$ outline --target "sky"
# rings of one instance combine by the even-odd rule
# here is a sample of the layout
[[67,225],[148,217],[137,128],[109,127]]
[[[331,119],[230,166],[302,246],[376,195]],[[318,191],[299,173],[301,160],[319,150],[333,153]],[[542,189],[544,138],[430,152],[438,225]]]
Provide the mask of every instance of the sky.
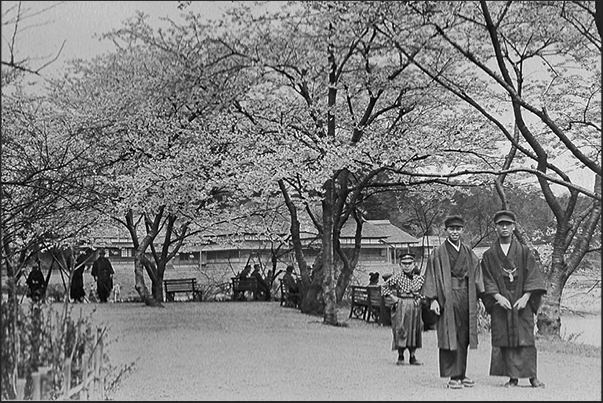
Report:
[[[69,1],[59,2],[37,1],[21,1],[22,14],[30,16],[20,26],[16,47],[19,51],[18,56],[32,58],[32,66],[40,66],[57,55],[64,41],[64,45],[58,60],[42,71],[45,75],[53,75],[60,71],[67,61],[74,58],[88,58],[113,50],[113,44],[107,40],[100,41],[94,36],[105,33],[115,28],[119,28],[126,19],[134,17],[137,11],[141,11],[150,16],[150,23],[161,25],[160,18],[168,16],[176,21],[180,20],[182,11],[178,9],[178,1]],[[9,16],[15,15],[11,8],[17,5],[18,1],[1,1],[2,15],[2,53],[7,55],[8,44],[12,36],[14,24],[5,24]],[[209,18],[217,18],[230,2],[208,1],[193,1],[186,10],[204,14]]]
[[[162,17],[169,17],[175,21],[181,21],[182,11],[178,9],[178,1],[68,1],[60,2],[38,1],[22,1],[22,12],[29,17],[22,22],[17,39],[18,58],[30,58],[32,68],[41,66],[56,56],[64,42],[58,60],[42,70],[42,74],[51,77],[61,73],[66,63],[73,58],[82,58],[87,59],[114,49],[112,42],[105,40],[101,41],[94,35],[100,35],[121,26],[126,19],[134,17],[137,11],[141,11],[150,16],[150,23],[160,26]],[[224,9],[228,8],[230,1],[194,1],[184,12],[192,11],[203,15],[211,19],[219,17]],[[12,37],[14,25],[6,24],[7,18],[14,14],[11,8],[20,3],[16,1],[0,1],[2,14],[2,60],[6,59],[7,45]],[[590,190],[594,181],[594,175],[591,171],[584,169],[568,173],[573,182]]]

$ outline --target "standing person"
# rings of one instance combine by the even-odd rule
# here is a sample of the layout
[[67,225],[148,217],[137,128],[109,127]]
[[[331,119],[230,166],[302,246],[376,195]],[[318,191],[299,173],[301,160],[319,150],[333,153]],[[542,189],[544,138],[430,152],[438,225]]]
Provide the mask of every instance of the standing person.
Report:
[[74,270],[71,278],[70,295],[71,299],[75,302],[83,302],[86,295],[85,290],[83,276],[86,266],[87,260],[86,252],[82,250],[77,258]]
[[415,263],[413,254],[407,253],[400,258],[401,272],[390,277],[381,288],[381,293],[385,300],[385,305],[391,307],[391,319],[393,338],[392,351],[398,351],[397,365],[404,365],[404,355],[405,349],[409,349],[409,365],[423,365],[416,357],[416,349],[422,347],[422,333],[423,325],[421,315],[421,298],[420,291],[424,282],[424,273],[421,273]]
[[99,257],[93,264],[91,273],[97,283],[97,291],[98,297],[101,303],[107,302],[109,296],[113,286],[113,280],[114,270],[109,260],[105,257],[105,253],[104,249],[99,249]]
[[39,260],[33,266],[31,271],[26,279],[26,283],[29,288],[29,295],[33,302],[37,302],[43,299],[45,293],[46,287],[46,282],[42,273]]
[[461,241],[465,223],[463,218],[459,215],[447,216],[444,222],[447,239],[428,257],[425,282],[422,292],[427,299],[431,311],[437,316],[436,326],[439,355],[439,371],[440,377],[450,377],[447,388],[456,389],[474,386],[474,381],[466,376],[468,348],[476,349],[478,342],[477,318],[478,314],[478,298],[482,296],[484,290],[483,277],[479,264],[479,260],[471,248]]
[[515,214],[507,209],[496,212],[493,218],[498,239],[483,255],[481,266],[483,270],[486,296],[484,303],[491,316],[491,331],[492,347],[490,369],[490,376],[509,376],[509,381],[503,386],[510,387],[518,386],[519,378],[528,378],[532,387],[545,387],[544,383],[537,378],[537,353],[534,336],[534,316],[539,308],[541,296],[547,291],[541,270],[529,248],[521,244],[513,238],[516,220]]

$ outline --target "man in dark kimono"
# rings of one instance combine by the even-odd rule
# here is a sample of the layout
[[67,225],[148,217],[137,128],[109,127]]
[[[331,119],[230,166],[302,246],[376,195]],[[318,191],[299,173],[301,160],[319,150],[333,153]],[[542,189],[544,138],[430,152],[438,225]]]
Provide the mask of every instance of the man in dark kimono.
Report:
[[461,236],[464,229],[464,219],[458,215],[446,217],[444,224],[447,237],[445,241],[433,251],[428,260],[422,294],[427,298],[430,308],[437,316],[436,326],[439,354],[439,372],[441,377],[449,377],[448,387],[452,389],[460,389],[464,387],[474,387],[474,381],[466,376],[468,348],[476,349],[478,342],[477,316],[478,312],[478,299],[484,291],[483,279],[479,260],[471,248],[461,241]]
[[42,300],[45,294],[47,284],[40,267],[40,263],[38,260],[33,266],[31,271],[26,280],[26,284],[28,285],[29,289],[29,295],[33,302],[37,302]]
[[407,253],[400,257],[401,272],[390,277],[381,288],[381,294],[384,298],[386,306],[391,307],[391,321],[393,337],[392,351],[398,351],[398,357],[396,365],[404,365],[404,355],[405,349],[409,349],[409,365],[423,365],[416,357],[416,349],[422,347],[422,334],[423,326],[421,314],[421,298],[420,291],[424,281],[424,275],[416,266],[413,254]]
[[509,376],[509,380],[504,386],[509,387],[518,386],[519,378],[528,378],[532,387],[545,387],[537,377],[537,354],[534,336],[534,316],[537,312],[541,297],[547,291],[543,275],[530,250],[512,237],[516,220],[514,212],[502,210],[494,215],[498,240],[484,253],[481,264],[483,271],[486,297],[484,303],[491,318],[492,351],[491,355],[490,376]]
[[84,302],[85,296],[86,296],[83,277],[84,272],[87,264],[88,258],[85,251],[81,251],[77,258],[74,270],[71,278],[70,295],[71,299],[75,302]]
[[101,303],[106,303],[113,287],[113,278],[114,270],[109,260],[105,257],[105,253],[104,249],[99,249],[99,257],[93,264],[91,273],[97,283],[97,291],[98,297]]

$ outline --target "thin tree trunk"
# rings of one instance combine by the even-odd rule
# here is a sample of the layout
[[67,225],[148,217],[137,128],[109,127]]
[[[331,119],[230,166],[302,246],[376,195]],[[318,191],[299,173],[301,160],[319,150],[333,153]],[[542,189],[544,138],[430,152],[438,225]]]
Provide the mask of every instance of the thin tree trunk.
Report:
[[328,180],[325,186],[325,197],[323,201],[323,236],[322,240],[323,258],[323,269],[324,273],[323,284],[323,294],[325,303],[324,320],[325,324],[338,325],[336,298],[334,276],[333,238],[333,201],[334,197],[333,180]]

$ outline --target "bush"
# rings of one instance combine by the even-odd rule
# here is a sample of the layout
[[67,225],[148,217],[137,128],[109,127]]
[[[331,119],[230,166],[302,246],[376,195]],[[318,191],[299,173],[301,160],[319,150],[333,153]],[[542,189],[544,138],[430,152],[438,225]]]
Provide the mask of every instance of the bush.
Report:
[[[91,316],[74,319],[71,314],[72,305],[64,304],[61,312],[55,311],[52,304],[47,302],[25,303],[15,305],[10,299],[1,303],[1,317],[0,328],[2,338],[0,356],[2,362],[1,373],[2,388],[0,397],[4,400],[16,398],[16,377],[26,379],[24,399],[31,400],[33,393],[32,373],[36,372],[41,367],[47,367],[51,369],[42,398],[52,400],[61,396],[63,389],[65,359],[71,358],[71,388],[81,383],[83,359],[84,355],[93,356],[95,348],[95,331],[91,323]],[[111,377],[113,370],[108,361],[108,357],[104,353],[103,360],[103,375],[108,386],[113,387],[124,372],[131,368],[127,367],[116,376]],[[106,328],[100,330],[105,334]],[[104,341],[108,338],[104,334]]]

